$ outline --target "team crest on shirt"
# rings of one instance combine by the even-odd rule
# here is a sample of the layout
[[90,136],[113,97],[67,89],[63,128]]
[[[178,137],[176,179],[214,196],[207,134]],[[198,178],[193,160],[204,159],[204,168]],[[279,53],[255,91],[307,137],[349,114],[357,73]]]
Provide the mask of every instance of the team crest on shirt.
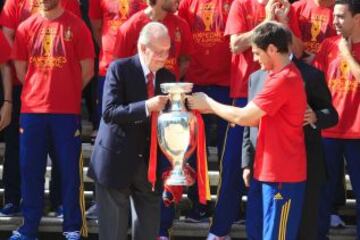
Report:
[[64,33],[64,40],[67,41],[71,41],[73,38],[73,33],[71,29],[71,27],[67,27],[66,31]]
[[182,36],[181,38],[181,33],[179,27],[176,27],[175,36],[175,41],[177,42],[181,42]]
[[225,2],[223,5],[223,10],[225,15],[228,15],[230,8],[230,3],[229,2]]

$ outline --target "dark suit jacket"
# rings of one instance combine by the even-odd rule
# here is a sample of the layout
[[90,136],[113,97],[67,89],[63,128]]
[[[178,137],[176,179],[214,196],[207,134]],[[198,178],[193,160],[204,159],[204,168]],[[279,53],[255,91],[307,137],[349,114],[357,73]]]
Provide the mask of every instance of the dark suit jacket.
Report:
[[[148,162],[150,143],[150,118],[146,116],[145,101],[148,99],[145,79],[138,55],[129,58],[121,59],[113,62],[110,66],[105,80],[103,98],[103,114],[91,159],[88,175],[100,184],[105,186],[119,189],[124,188],[129,186],[132,180],[133,175],[138,165],[142,161]],[[166,82],[175,82],[175,76],[165,69],[161,69],[156,72],[155,90],[155,94],[160,94],[160,84]]]
[[[313,109],[317,117],[316,129],[313,129],[309,124],[304,127],[305,142],[307,155],[307,171],[308,179],[315,180],[316,183],[320,184],[325,180],[326,175],[321,142],[321,129],[328,128],[338,123],[338,115],[332,104],[332,99],[324,78],[324,74],[315,68],[297,59],[292,59],[300,71],[305,84],[305,89],[309,106]],[[252,167],[254,159],[256,142],[258,132],[258,128],[254,127],[245,127],[242,150],[242,167]],[[259,70],[251,75],[249,81],[249,101],[254,98],[257,93],[262,90],[267,74],[265,71]]]

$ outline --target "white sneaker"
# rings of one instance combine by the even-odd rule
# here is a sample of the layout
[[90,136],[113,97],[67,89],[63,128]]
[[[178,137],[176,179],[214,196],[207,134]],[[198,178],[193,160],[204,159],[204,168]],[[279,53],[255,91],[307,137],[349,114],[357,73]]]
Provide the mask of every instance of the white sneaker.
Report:
[[156,240],[169,240],[169,238],[165,236],[159,236],[159,238],[158,236]]
[[97,208],[96,203],[92,205],[86,212],[86,218],[90,220],[96,220],[98,217]]
[[70,240],[80,240],[81,238],[80,232],[79,231],[76,231],[72,232],[64,232],[63,234],[65,237],[65,239]]
[[209,233],[207,239],[208,240],[231,240],[231,237],[228,235],[220,237],[215,235],[211,233]]
[[342,228],[346,226],[345,222],[341,219],[339,215],[331,215],[330,227],[331,226],[333,228]]

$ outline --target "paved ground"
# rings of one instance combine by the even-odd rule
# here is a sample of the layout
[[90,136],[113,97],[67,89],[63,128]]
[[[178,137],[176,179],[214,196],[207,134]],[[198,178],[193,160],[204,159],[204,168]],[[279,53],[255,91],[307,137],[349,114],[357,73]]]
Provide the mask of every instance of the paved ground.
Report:
[[[43,233],[39,236],[39,240],[63,240],[61,234],[56,234],[50,233],[52,234]],[[188,237],[176,237],[171,240],[204,240],[204,238]],[[7,240],[10,234],[10,232],[0,232],[0,240]],[[91,235],[90,237],[85,240],[98,240],[97,235]],[[242,240],[240,239],[232,239],[235,240]],[[130,236],[129,239],[130,240],[131,240]]]

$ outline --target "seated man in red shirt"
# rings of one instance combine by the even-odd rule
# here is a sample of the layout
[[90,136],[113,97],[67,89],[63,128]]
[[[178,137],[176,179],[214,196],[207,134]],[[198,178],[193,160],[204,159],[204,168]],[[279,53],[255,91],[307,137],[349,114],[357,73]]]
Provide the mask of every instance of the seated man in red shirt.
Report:
[[257,196],[248,200],[258,202],[256,208],[259,215],[263,216],[263,233],[262,239],[268,240],[275,239],[296,239],[298,228],[300,222],[306,175],[306,165],[303,126],[303,118],[306,107],[306,97],[302,78],[299,71],[289,58],[289,51],[288,47],[291,40],[291,31],[275,22],[270,21],[260,25],[254,30],[252,38],[252,50],[255,61],[259,62],[261,68],[269,72],[262,91],[243,108],[224,105],[219,103],[202,93],[197,93],[188,98],[191,109],[197,109],[204,113],[213,113],[232,123],[245,126],[259,126],[259,132],[254,167],[254,179],[249,188],[260,189]]

